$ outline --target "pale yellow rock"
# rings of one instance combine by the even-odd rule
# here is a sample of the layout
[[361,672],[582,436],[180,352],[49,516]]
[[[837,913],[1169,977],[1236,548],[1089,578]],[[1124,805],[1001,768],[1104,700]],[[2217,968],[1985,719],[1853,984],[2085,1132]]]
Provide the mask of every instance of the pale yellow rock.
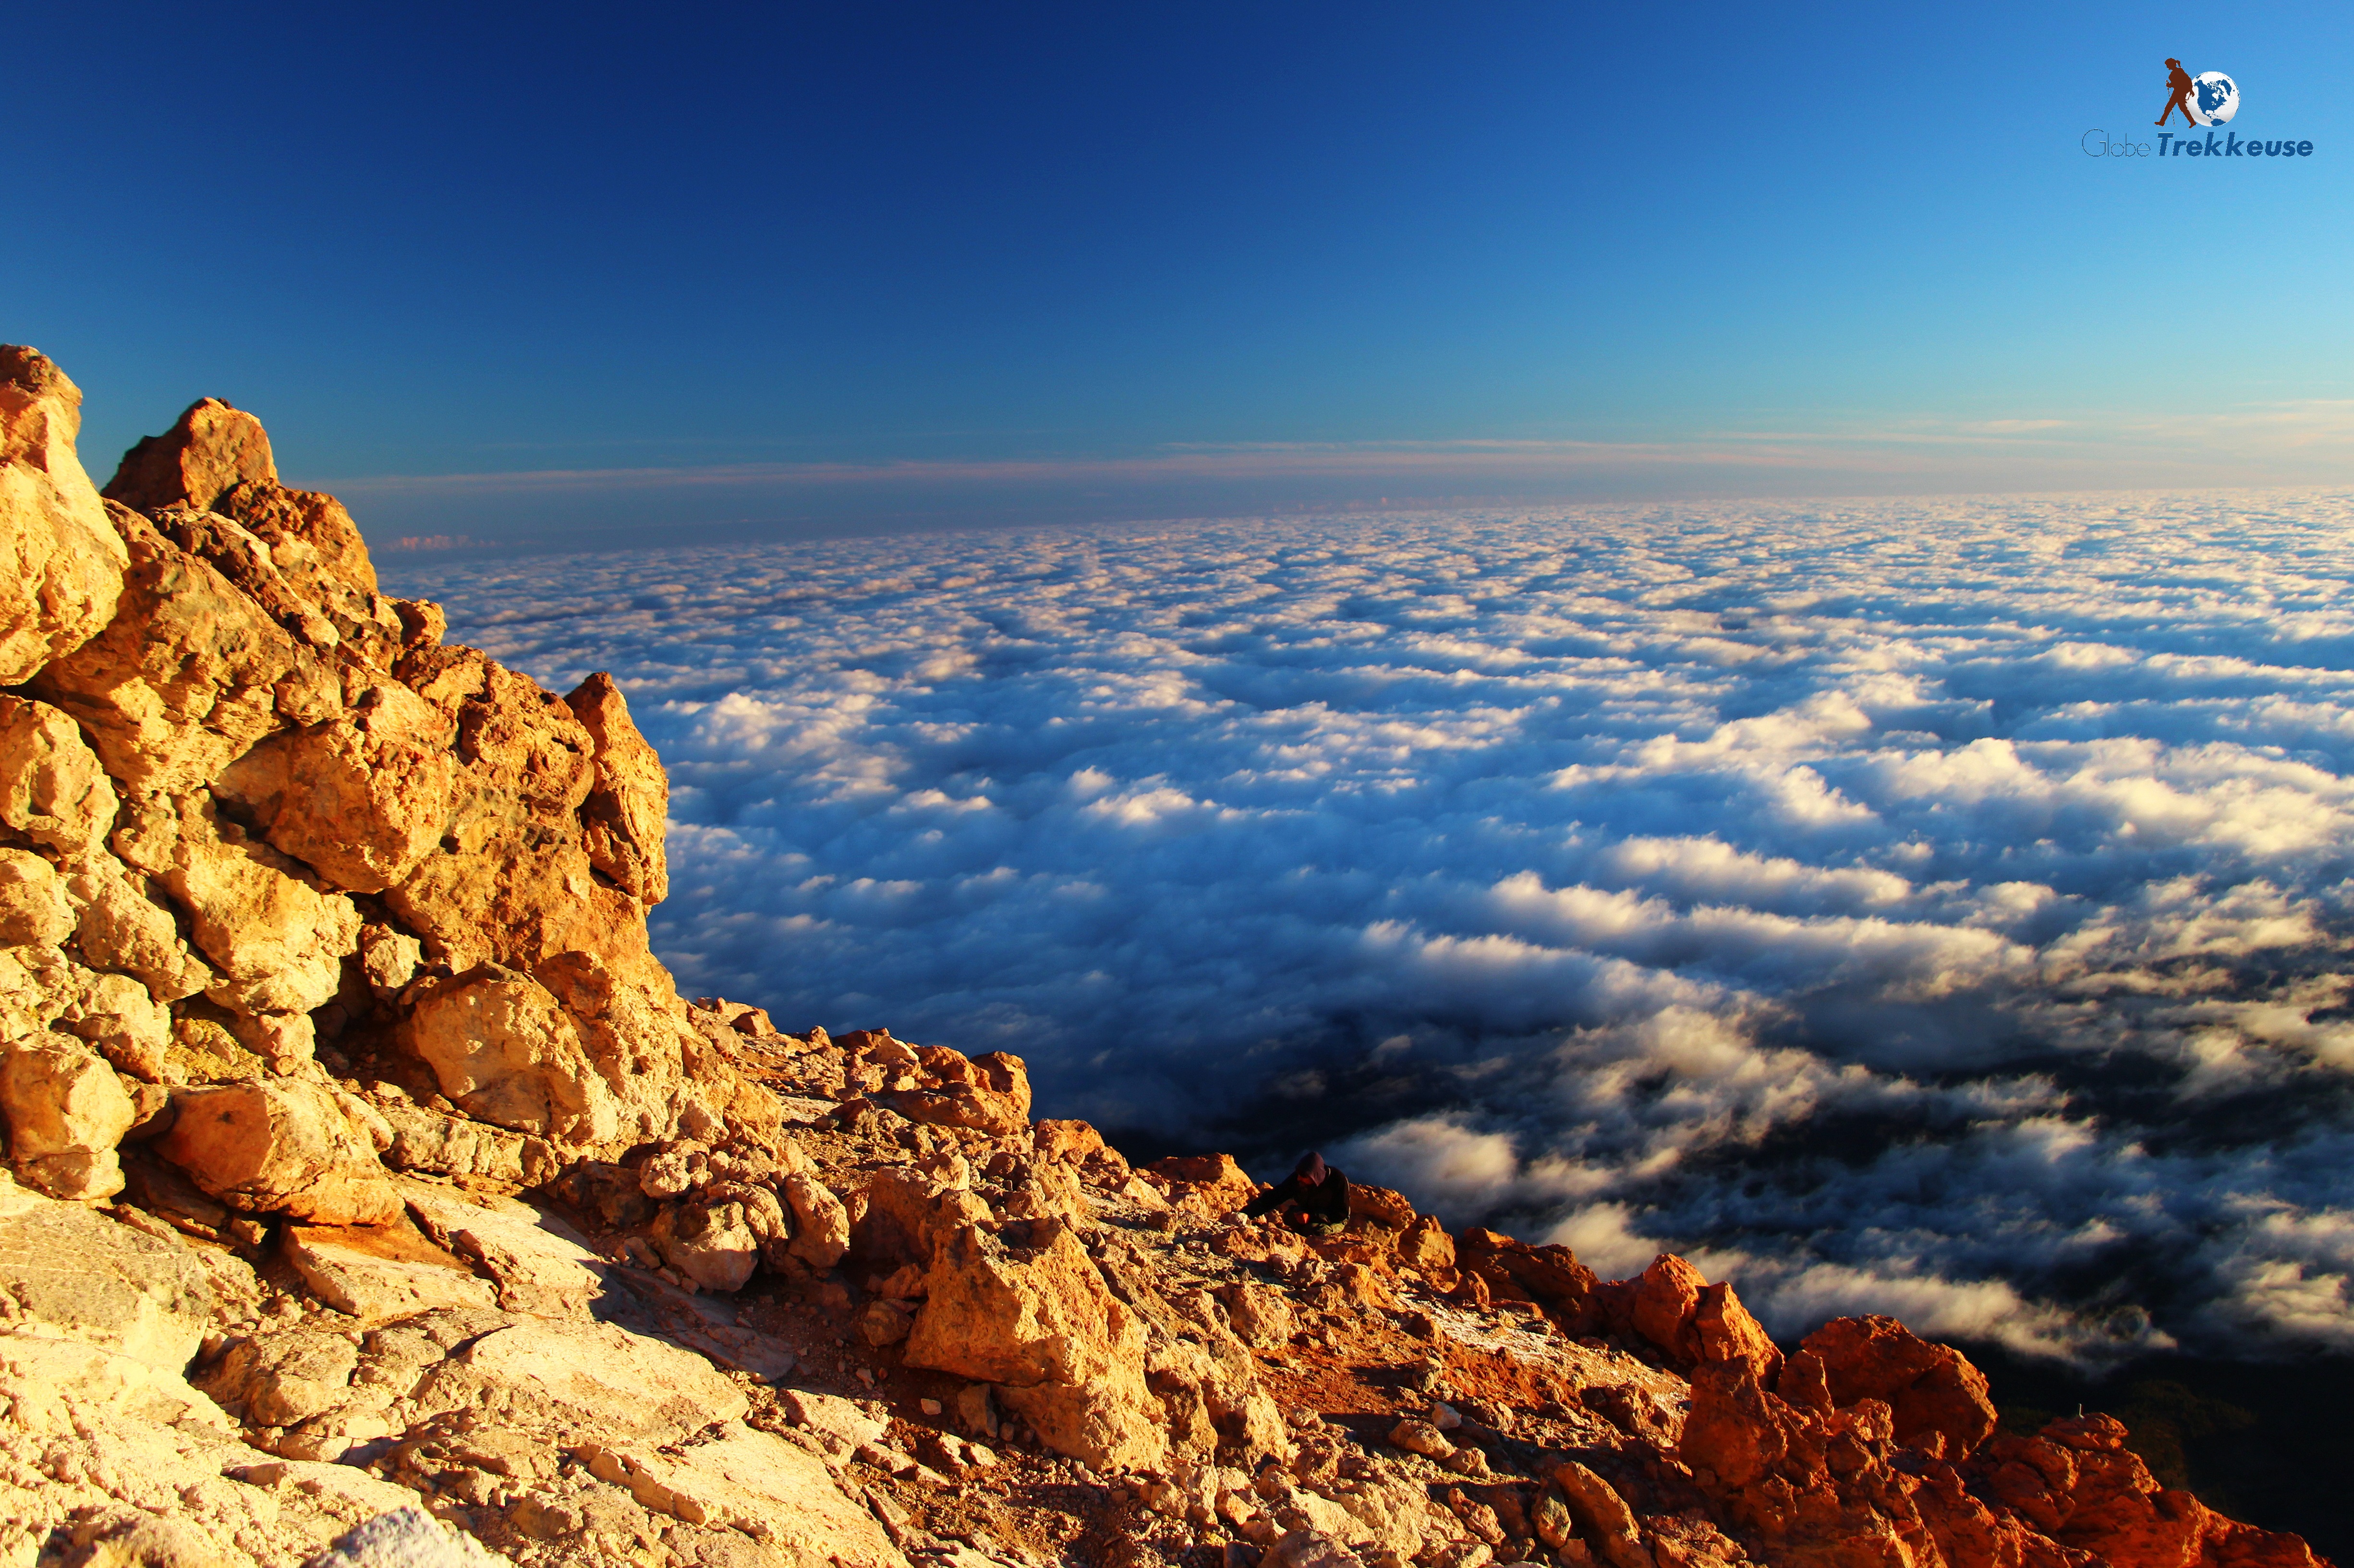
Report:
[[75,452],[82,395],[55,365],[32,348],[0,345],[0,685],[20,684],[48,662],[79,648],[108,623],[114,612],[128,556]]
[[569,950],[539,963],[534,973],[563,1004],[573,1022],[581,1044],[613,1102],[617,1120],[614,1136],[637,1142],[667,1139],[692,1107],[709,1121],[722,1120],[708,1107],[708,1092],[719,1083],[695,1084],[689,1081],[690,1053],[706,1049],[697,1034],[666,1004],[673,1000],[648,987],[641,972],[616,967],[590,952]]
[[413,937],[376,923],[362,927],[358,950],[363,973],[373,995],[378,1001],[389,1001],[398,995],[414,977],[422,959],[421,944]]
[[742,1391],[700,1356],[608,1323],[526,1317],[479,1339],[428,1373],[414,1395],[420,1409],[464,1409],[482,1400],[487,1391],[502,1391],[510,1406],[552,1422],[575,1423],[610,1434],[620,1442],[645,1436],[668,1437],[746,1415],[749,1404]]
[[399,1215],[402,1206],[364,1129],[355,1127],[327,1088],[299,1079],[216,1085],[175,1095],[173,1126],[154,1145],[159,1153],[188,1173],[201,1189],[233,1208],[333,1224],[381,1224]]
[[172,1022],[168,1009],[154,1001],[143,984],[126,975],[93,972],[80,996],[59,1014],[59,1024],[73,1034],[90,1043],[116,1069],[149,1083],[166,1082]]
[[386,683],[364,694],[380,701],[354,718],[338,718],[264,740],[227,769],[215,785],[216,792],[244,804],[271,845],[313,868],[329,885],[353,892],[378,892],[405,877],[441,840],[451,812],[459,766],[441,735],[414,733],[425,725],[370,723],[399,707],[429,715],[432,729],[444,727],[438,713],[404,687]]
[[1168,1460],[1166,1420],[1144,1382],[1145,1331],[1131,1311],[1110,1290],[1071,1230],[1050,1220],[1033,1223],[1034,1246],[1015,1250],[970,1226],[936,1252],[927,1279],[927,1299],[905,1349],[904,1362],[999,1385],[999,1398],[1025,1417],[1047,1444],[1097,1468],[1157,1468]]
[[554,1178],[562,1162],[554,1146],[540,1139],[409,1105],[386,1103],[376,1108],[392,1133],[383,1154],[387,1164],[397,1169],[450,1176],[482,1176],[517,1186],[535,1186]]
[[0,847],[0,943],[59,945],[73,933],[76,916],[67,895],[64,881],[46,860],[30,851]]
[[791,1212],[793,1234],[789,1245],[792,1255],[820,1271],[832,1268],[848,1253],[852,1228],[847,1208],[812,1172],[795,1171],[785,1177],[779,1187]]
[[438,1244],[472,1261],[494,1282],[499,1305],[507,1310],[549,1317],[584,1316],[605,1291],[605,1263],[562,1218],[517,1200],[464,1193],[408,1180],[400,1186],[412,1214]]
[[285,1230],[283,1255],[316,1298],[367,1326],[390,1321],[438,1308],[487,1308],[494,1304],[493,1287],[458,1260],[435,1248],[401,1244],[396,1227],[357,1228],[292,1225]]
[[643,1507],[688,1523],[733,1529],[749,1536],[787,1563],[836,1563],[844,1568],[905,1568],[907,1561],[869,1510],[844,1497],[820,1458],[774,1436],[731,1420],[705,1440],[666,1449],[598,1447],[588,1455],[593,1475],[626,1488]]
[[189,913],[195,945],[223,976],[206,994],[235,1012],[309,1012],[334,996],[340,984],[342,958],[355,948],[361,919],[348,897],[318,890],[304,879],[300,867],[266,843],[253,842],[204,793],[175,798],[135,798],[113,842],[123,860],[156,877]]
[[78,908],[75,942],[86,961],[94,968],[122,972],[139,980],[157,1001],[166,1003],[199,993],[221,978],[184,942],[171,913],[149,893],[145,876],[129,870],[109,854],[98,854],[66,882],[66,891]]
[[691,1198],[665,1204],[656,1217],[651,1238],[665,1262],[704,1289],[735,1291],[747,1284],[761,1258],[760,1237],[753,1231],[741,1202],[710,1202]]
[[472,1116],[504,1128],[575,1144],[603,1143],[613,1138],[616,1119],[611,1097],[583,1051],[572,1021],[550,992],[528,975],[485,964],[461,975],[427,984],[400,1031],[402,1044],[432,1070],[443,1094]]
[[73,1044],[0,1046],[0,1111],[5,1111],[13,1165],[19,1180],[56,1198],[84,1202],[110,1196],[122,1190],[123,1178],[115,1150],[136,1118],[135,1106],[111,1066],[94,1053]]
[[102,847],[121,802],[98,759],[69,715],[47,705],[0,694],[0,821],[55,851],[70,865]]
[[129,791],[184,791],[203,784],[278,725],[276,687],[295,666],[296,642],[259,605],[207,563],[164,538],[148,520],[115,505],[108,514],[131,556],[112,620],[70,655],[52,661],[30,683],[32,694],[76,718],[119,789]]
[[582,809],[588,854],[594,867],[649,907],[668,896],[664,839],[668,794],[667,779],[658,755],[635,726],[621,692],[609,674],[599,672],[592,674],[565,700],[595,740],[595,785]]

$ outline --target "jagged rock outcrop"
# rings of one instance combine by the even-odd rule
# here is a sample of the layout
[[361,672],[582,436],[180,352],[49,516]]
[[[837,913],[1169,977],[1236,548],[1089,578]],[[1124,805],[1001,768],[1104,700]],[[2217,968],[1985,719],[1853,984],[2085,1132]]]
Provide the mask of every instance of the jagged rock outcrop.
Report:
[[80,394],[32,350],[0,352],[0,1562],[353,1563],[401,1560],[725,1568],[1217,1562],[1230,1568],[1474,1568],[1496,1561],[1665,1568],[1754,1563],[1957,1568],[2306,1568],[2309,1552],[2160,1488],[2103,1416],[2004,1434],[1968,1361],[1882,1318],[1835,1320],[1785,1355],[1725,1284],[1665,1255],[1636,1279],[1602,1282],[1568,1248],[1440,1224],[1396,1192],[1357,1186],[1345,1234],[1312,1240],[1238,1212],[1262,1188],[1222,1153],[1129,1163],[1084,1122],[1036,1120],[1022,1058],[911,1044],[881,1029],[783,1033],[759,1007],[680,998],[647,944],[645,911],[667,894],[663,768],[606,675],[561,696],[443,637],[438,607],[384,598],[355,524],[334,498],[284,487],[260,421],[211,398],[131,451],[101,498],[73,453]]

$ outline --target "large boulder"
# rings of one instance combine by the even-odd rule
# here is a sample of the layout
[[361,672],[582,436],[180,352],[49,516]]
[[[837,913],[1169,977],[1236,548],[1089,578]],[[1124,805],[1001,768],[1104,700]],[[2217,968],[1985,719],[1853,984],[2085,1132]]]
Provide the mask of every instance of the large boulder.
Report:
[[401,1200],[378,1162],[367,1132],[353,1123],[333,1093],[307,1080],[225,1083],[176,1093],[172,1126],[154,1146],[163,1157],[186,1172],[203,1191],[232,1208],[334,1225],[385,1224],[402,1213]]
[[565,699],[594,741],[595,783],[581,810],[588,856],[595,869],[648,907],[668,896],[664,840],[669,786],[658,755],[633,725],[624,697],[609,674],[594,673]]
[[366,687],[347,715],[270,736],[230,767],[216,785],[217,792],[241,804],[273,847],[310,866],[330,886],[352,892],[377,893],[405,877],[442,840],[459,774],[445,715],[398,683],[387,681]]
[[135,801],[114,842],[126,861],[161,883],[188,913],[195,945],[221,973],[207,995],[237,1013],[306,1013],[334,997],[341,984],[343,958],[355,948],[362,918],[348,897],[315,887],[305,869],[223,815],[209,796],[198,792],[178,797],[146,797]]
[[164,434],[143,438],[126,452],[105,489],[105,496],[143,512],[184,504],[208,511],[217,497],[239,485],[255,482],[276,483],[277,474],[270,442],[259,419],[217,398],[205,397],[191,405]]
[[1001,1051],[970,1058],[945,1047],[914,1047],[916,1061],[909,1086],[885,1097],[891,1108],[919,1123],[972,1128],[998,1137],[1023,1136],[1029,1131],[1032,1092],[1023,1059]]
[[426,983],[400,1033],[405,1046],[432,1070],[443,1094],[471,1116],[511,1129],[564,1142],[586,1145],[610,1141],[616,1129],[612,1100],[582,1048],[571,1018],[550,992],[529,975],[485,963],[454,978]]
[[66,1041],[52,1044],[0,1045],[0,1111],[5,1111],[12,1160],[17,1178],[58,1199],[86,1201],[107,1197],[122,1191],[125,1181],[115,1150],[136,1119],[135,1106],[109,1065],[79,1043]]
[[904,1350],[904,1362],[998,1385],[1000,1399],[1026,1418],[1046,1444],[1098,1469],[1152,1469],[1166,1463],[1169,1446],[1165,1418],[1145,1381],[1145,1333],[1140,1320],[1112,1291],[1073,1231],[1055,1220],[1031,1222],[1027,1245],[1014,1245],[970,1225],[938,1249],[926,1279],[927,1298]]
[[1980,1445],[1995,1429],[1998,1419],[1985,1376],[1956,1349],[1919,1339],[1893,1318],[1872,1316],[1834,1319],[1803,1340],[1780,1382],[1786,1395],[1819,1389],[1832,1408],[1845,1408],[1864,1400],[1884,1401],[1892,1411],[1896,1440],[1908,1446],[1937,1447],[1947,1461],[1958,1461]]
[[152,1234],[117,1223],[85,1206],[36,1197],[0,1177],[0,1277],[14,1309],[0,1328],[0,1360],[27,1340],[72,1340],[171,1375],[186,1367],[213,1320],[214,1298],[206,1272],[189,1247],[174,1236]]
[[101,630],[114,614],[128,556],[75,452],[82,395],[47,356],[28,348],[0,344],[0,685],[17,686],[58,656],[71,653]]
[[113,619],[71,653],[50,662],[29,683],[30,692],[77,719],[114,781],[130,791],[184,792],[207,782],[278,725],[279,685],[296,671],[297,643],[260,606],[210,565],[166,538],[149,520],[119,505],[107,513],[129,556]]
[[121,803],[115,790],[70,715],[46,705],[0,694],[0,822],[54,852],[68,864],[78,863],[103,846]]

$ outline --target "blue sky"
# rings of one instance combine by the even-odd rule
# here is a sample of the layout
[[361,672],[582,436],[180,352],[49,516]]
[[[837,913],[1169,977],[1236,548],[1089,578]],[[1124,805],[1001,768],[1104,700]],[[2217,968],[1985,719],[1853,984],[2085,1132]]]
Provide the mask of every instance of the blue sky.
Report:
[[[14,242],[0,250],[0,335],[51,352],[89,391],[91,467],[207,393],[262,414],[290,478],[345,493],[371,530],[627,541],[683,526],[863,527],[913,521],[1239,512],[1474,497],[1814,493],[2354,482],[2347,93],[2354,25],[2341,7],[1692,7],[1204,5],[748,7],[666,17],[638,7],[406,9],[356,21],[313,9],[53,8],[11,20],[16,79],[45,85],[42,140],[19,143]],[[2241,81],[2238,133],[2312,140],[2307,159],[2111,161],[2078,150],[2089,128],[2155,140],[2168,54]]]

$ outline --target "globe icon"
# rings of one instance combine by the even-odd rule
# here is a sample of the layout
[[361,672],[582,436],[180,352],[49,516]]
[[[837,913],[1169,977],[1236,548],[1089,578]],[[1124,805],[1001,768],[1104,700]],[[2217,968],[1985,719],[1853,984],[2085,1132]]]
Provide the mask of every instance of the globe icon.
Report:
[[2221,71],[2206,71],[2194,78],[2194,93],[2200,123],[2207,125],[2221,125],[2232,120],[2240,106],[2240,91],[2232,79]]

